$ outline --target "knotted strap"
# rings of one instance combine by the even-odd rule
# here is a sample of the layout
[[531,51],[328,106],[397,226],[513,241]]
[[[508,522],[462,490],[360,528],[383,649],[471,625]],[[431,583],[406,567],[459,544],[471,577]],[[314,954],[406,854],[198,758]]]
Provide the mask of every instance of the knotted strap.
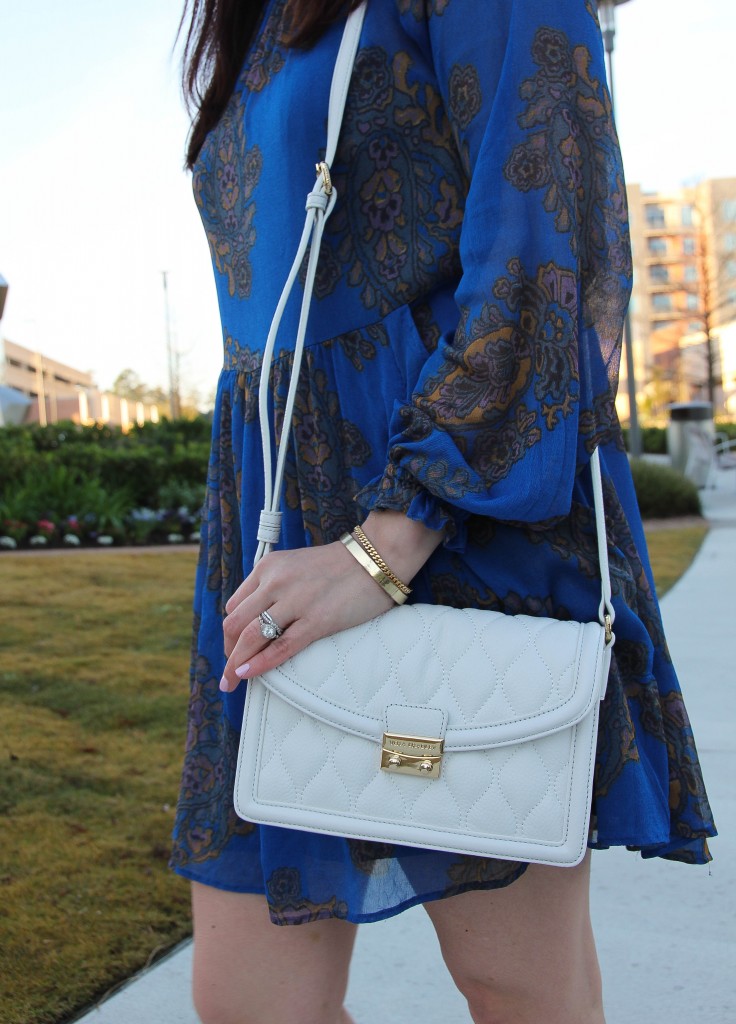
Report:
[[[330,170],[336,150],[366,7],[364,3],[348,16],[335,65],[330,92],[325,160],[317,165],[317,180],[306,201],[306,220],[295,258],[272,320],[265,346],[259,386],[259,418],[262,441],[265,495],[257,536],[258,542],[254,565],[279,542],[282,514],[279,509],[286,455],[301,365],[308,318],[324,228],[337,200],[337,193],[331,181]],[[275,345],[282,318],[308,248],[310,249],[290,380],[277,459],[275,477],[273,473],[269,414],[269,383]],[[611,589],[606,540],[602,483],[598,449],[590,456],[602,591],[598,618],[606,632],[607,642],[613,643],[612,625],[615,615],[611,602]]]

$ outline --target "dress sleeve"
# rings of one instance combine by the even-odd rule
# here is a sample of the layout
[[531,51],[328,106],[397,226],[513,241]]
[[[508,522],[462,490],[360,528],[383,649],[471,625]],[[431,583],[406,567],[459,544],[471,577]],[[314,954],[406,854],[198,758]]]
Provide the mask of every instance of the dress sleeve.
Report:
[[618,431],[614,403],[623,320],[632,282],[624,179],[606,80],[601,36],[593,0],[434,0],[399,0],[403,18],[429,54],[469,184],[460,239],[461,277],[455,294],[459,323],[424,363],[409,399],[394,407],[386,470],[357,495],[361,507],[397,509],[435,529],[445,528],[450,546],[462,547],[466,517],[476,514],[507,521],[538,522],[569,513],[575,474],[597,443],[608,441]]

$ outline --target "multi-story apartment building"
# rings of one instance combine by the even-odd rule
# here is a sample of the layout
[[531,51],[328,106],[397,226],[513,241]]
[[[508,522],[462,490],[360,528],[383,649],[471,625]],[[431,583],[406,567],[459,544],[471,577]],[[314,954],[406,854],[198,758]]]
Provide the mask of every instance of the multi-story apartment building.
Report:
[[[707,180],[695,186],[666,193],[644,193],[636,183],[628,186],[628,194],[634,267],[634,283],[630,313],[639,401],[655,411],[671,400],[709,399],[709,378],[713,383],[716,412],[736,412],[736,354],[732,352],[736,314],[736,178]],[[629,415],[624,394],[622,416]]]

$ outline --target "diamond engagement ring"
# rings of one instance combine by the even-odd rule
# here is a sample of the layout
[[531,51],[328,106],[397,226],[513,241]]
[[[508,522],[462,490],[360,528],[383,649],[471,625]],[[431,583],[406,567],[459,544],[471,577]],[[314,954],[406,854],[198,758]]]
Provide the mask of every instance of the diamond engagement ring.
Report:
[[281,636],[284,632],[283,628],[277,624],[268,611],[264,611],[259,614],[260,633],[267,640],[273,640]]

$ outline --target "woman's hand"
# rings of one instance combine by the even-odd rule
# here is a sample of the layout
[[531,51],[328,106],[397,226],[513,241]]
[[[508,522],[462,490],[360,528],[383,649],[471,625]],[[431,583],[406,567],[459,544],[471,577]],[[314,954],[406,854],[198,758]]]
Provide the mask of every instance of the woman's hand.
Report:
[[[258,675],[279,665],[315,640],[367,621],[394,606],[392,599],[356,561],[340,541],[325,546],[273,552],[263,558],[227,603],[224,623],[225,651],[228,658],[220,685],[221,690],[231,691],[246,677]],[[377,512],[370,515],[364,525],[365,533],[401,579],[410,580],[441,540],[441,534],[409,520],[399,512]],[[283,635],[271,641],[262,638],[258,616],[266,610],[284,631]]]
[[[225,649],[228,659],[220,686],[224,690],[233,690],[242,678],[258,675],[280,664],[315,640],[366,621],[391,607],[393,602],[352,557],[341,541],[321,547],[273,552],[265,556],[227,603],[224,624]],[[258,615],[266,610],[284,631],[283,635],[269,642],[261,635]]]

